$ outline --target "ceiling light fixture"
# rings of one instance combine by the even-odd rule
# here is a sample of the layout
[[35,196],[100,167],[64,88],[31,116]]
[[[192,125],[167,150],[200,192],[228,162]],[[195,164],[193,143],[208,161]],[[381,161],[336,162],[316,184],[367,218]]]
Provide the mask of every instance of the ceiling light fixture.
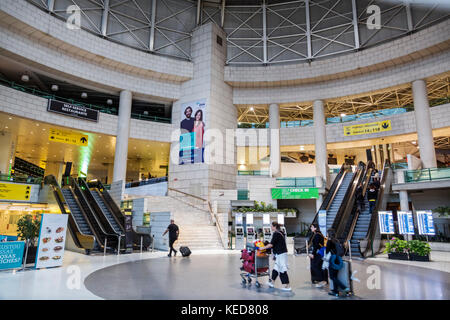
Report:
[[86,92],[82,92],[81,95],[81,97],[85,99],[86,97],[87,99],[88,95]]
[[21,76],[21,80],[24,82],[28,82],[30,78],[29,77],[29,76],[25,74]]
[[59,89],[58,85],[55,85],[55,84],[51,86],[51,90],[55,92],[59,90]]

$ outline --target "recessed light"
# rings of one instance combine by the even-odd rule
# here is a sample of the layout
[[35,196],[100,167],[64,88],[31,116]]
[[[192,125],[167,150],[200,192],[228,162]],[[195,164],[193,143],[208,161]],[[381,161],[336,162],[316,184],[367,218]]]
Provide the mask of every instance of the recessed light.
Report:
[[341,113],[340,115],[341,117],[345,117],[347,115],[345,113]]
[[12,117],[9,117],[9,120],[12,120]]

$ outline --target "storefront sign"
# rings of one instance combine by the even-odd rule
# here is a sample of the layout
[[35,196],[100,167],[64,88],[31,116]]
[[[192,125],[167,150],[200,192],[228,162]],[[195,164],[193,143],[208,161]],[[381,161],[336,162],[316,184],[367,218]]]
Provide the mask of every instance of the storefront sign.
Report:
[[55,100],[49,99],[48,104],[47,111],[66,115],[74,117],[97,122],[98,120],[98,111],[87,108],[83,106],[75,105]]
[[399,232],[401,234],[415,234],[414,229],[413,216],[411,211],[398,211],[397,214],[398,218]]
[[431,210],[426,210],[422,211],[416,211],[417,217],[417,221],[419,233],[421,235],[435,235],[435,231],[433,218]]
[[36,263],[35,267],[37,268],[57,267],[62,265],[65,248],[68,216],[67,214],[42,214],[41,222],[40,233],[36,257]]
[[382,234],[393,234],[395,233],[394,226],[392,211],[378,211],[379,222],[380,232]]
[[22,267],[22,263],[25,245],[24,241],[17,241],[13,242],[0,242],[0,270],[18,268]]
[[326,214],[327,214],[326,210],[319,210],[319,214],[318,219],[319,227],[320,231],[324,234],[326,233]]
[[88,144],[88,136],[82,134],[69,131],[67,131],[51,128],[49,134],[49,141],[58,142],[76,145],[79,146],[87,146]]
[[23,201],[30,201],[31,191],[31,187],[30,185],[10,183],[0,183],[0,200]]
[[365,134],[371,134],[385,131],[389,131],[392,130],[391,121],[392,120],[386,120],[384,121],[379,121],[375,122],[356,125],[346,126],[344,126],[344,136],[349,136]]
[[272,199],[318,199],[319,195],[318,188],[273,188],[271,189],[272,195]]

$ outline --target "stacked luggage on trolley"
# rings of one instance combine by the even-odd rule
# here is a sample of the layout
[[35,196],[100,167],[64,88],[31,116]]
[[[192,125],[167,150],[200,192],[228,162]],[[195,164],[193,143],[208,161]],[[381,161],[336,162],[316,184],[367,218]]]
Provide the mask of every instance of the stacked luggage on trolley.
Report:
[[270,276],[269,267],[270,250],[259,250],[257,249],[264,246],[264,243],[259,240],[253,243],[247,243],[246,248],[247,249],[241,250],[241,258],[242,262],[241,271],[240,275],[242,279],[242,285],[246,286],[247,282],[250,287],[253,279],[251,278],[256,278],[255,284],[258,289],[261,285],[258,279],[259,277]]

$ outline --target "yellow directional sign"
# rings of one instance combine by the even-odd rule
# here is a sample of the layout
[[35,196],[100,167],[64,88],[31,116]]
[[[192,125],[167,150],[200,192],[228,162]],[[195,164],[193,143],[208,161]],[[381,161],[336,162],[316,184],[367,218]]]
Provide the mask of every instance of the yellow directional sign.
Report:
[[88,144],[88,136],[79,133],[68,131],[61,130],[57,129],[50,129],[49,135],[49,139],[50,141],[59,142],[76,145],[81,146],[87,146]]
[[0,200],[24,201],[29,201],[30,199],[31,191],[31,187],[30,185],[18,184],[4,183],[0,183]]
[[371,134],[379,132],[388,131],[392,130],[391,121],[392,120],[384,120],[386,121],[381,121],[375,122],[356,125],[346,126],[344,126],[344,136],[349,136],[365,134]]

